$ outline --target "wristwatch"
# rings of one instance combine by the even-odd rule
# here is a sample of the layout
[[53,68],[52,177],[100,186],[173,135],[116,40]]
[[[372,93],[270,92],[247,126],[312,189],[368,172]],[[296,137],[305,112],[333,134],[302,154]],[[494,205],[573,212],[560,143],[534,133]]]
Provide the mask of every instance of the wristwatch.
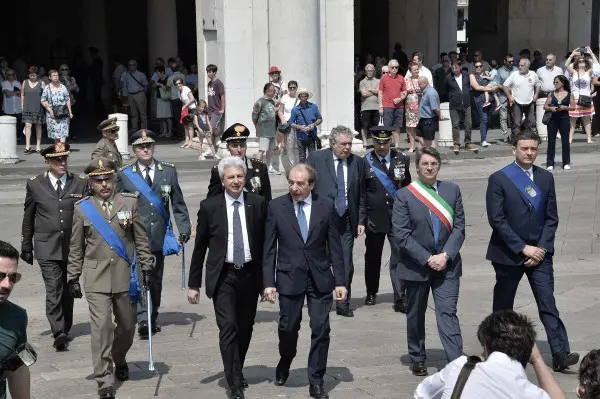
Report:
[[450,256],[445,252],[443,254],[448,262],[449,259],[450,261]]

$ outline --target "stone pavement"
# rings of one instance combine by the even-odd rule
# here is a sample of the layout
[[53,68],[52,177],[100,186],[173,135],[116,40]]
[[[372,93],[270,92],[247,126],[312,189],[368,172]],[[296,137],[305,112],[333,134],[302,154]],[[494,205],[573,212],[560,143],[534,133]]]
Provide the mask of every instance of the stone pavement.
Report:
[[[160,321],[164,331],[154,337],[154,359],[157,372],[148,372],[147,342],[136,339],[128,357],[132,378],[118,389],[118,398],[225,398],[224,382],[218,344],[218,331],[211,302],[202,294],[200,305],[187,304],[185,291],[181,289],[181,258],[173,256],[167,259]],[[331,313],[331,343],[326,383],[332,398],[409,398],[421,378],[412,376],[408,368],[405,317],[392,311],[392,295],[387,264],[382,271],[381,290],[376,307],[364,307],[364,238],[358,238],[355,245],[354,307],[356,316],[350,320]],[[596,319],[600,300],[600,274],[597,269],[597,257],[600,252],[599,181],[600,160],[596,154],[576,154],[573,160],[573,171],[555,171],[560,221],[556,242],[555,268],[557,304],[568,330],[572,350],[584,354],[591,349],[600,347],[600,319]],[[19,267],[25,278],[16,286],[11,299],[27,309],[29,317],[28,334],[39,355],[38,362],[32,367],[33,397],[40,399],[95,398],[96,386],[91,374],[89,313],[85,299],[76,301],[74,339],[68,352],[56,353],[51,346],[50,333],[44,311],[44,287],[38,267],[23,264]],[[484,257],[490,231],[485,211],[485,193],[487,176],[510,161],[509,157],[483,160],[444,161],[439,178],[456,180],[461,187],[467,220],[466,240],[462,252],[464,264],[459,310],[466,354],[481,354],[476,337],[477,324],[491,311],[494,280],[493,269]],[[310,340],[306,310],[300,333],[298,355],[292,366],[292,375],[284,388],[273,385],[274,369],[278,361],[277,338],[278,305],[259,304],[254,334],[244,372],[250,382],[247,398],[308,398],[306,363]],[[19,246],[25,177],[12,174],[0,176],[0,222],[3,227],[0,238]],[[179,175],[193,222],[200,202],[206,194],[207,178],[190,168],[182,168]],[[530,289],[524,280],[517,295],[516,309],[532,317],[538,328],[538,343],[546,360],[550,361],[549,349]],[[443,351],[437,333],[432,301],[426,318],[429,373],[445,364]],[[555,374],[570,398],[575,398],[576,374]],[[287,187],[282,176],[274,176],[273,180],[274,196],[284,193]],[[191,241],[185,249],[188,263],[194,246]],[[384,258],[390,255],[386,244]],[[529,366],[529,377],[535,380]]]

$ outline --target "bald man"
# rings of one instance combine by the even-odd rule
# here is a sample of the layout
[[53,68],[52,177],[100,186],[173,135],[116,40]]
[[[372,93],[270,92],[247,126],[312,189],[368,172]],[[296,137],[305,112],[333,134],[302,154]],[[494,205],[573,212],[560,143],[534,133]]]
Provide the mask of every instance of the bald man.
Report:
[[435,134],[438,128],[438,122],[441,120],[447,120],[448,118],[443,118],[440,109],[440,100],[437,92],[429,83],[429,79],[423,76],[418,78],[418,83],[423,93],[419,108],[419,114],[420,118],[418,128],[417,139],[423,147],[435,147]]

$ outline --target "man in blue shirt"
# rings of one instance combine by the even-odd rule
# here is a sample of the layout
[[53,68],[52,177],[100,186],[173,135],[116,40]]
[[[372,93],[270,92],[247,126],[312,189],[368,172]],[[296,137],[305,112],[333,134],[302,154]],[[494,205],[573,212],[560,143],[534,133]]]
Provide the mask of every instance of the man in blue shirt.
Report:
[[420,118],[419,122],[417,135],[420,139],[422,147],[431,147],[432,143],[435,139],[435,135],[438,128],[438,121],[449,119],[442,117],[440,109],[440,100],[437,91],[429,85],[429,80],[425,77],[419,77],[418,82],[423,94],[421,100],[419,107],[419,114]]
[[[500,104],[498,103],[500,119],[500,126],[502,133],[503,140],[506,142],[510,142],[510,137],[508,129],[508,124],[509,110],[507,97],[502,89],[497,91]],[[506,80],[513,72],[517,71],[517,68],[513,65],[514,61],[514,56],[509,52],[504,59],[504,65],[497,70],[496,80],[495,84],[502,86]]]
[[299,154],[299,163],[305,163],[307,155],[314,151],[319,142],[317,126],[322,123],[322,117],[316,104],[308,102],[308,99],[312,97],[312,93],[305,89],[298,89],[297,93],[300,103],[292,109],[291,115],[288,123],[290,123],[292,128],[296,130],[297,142]]

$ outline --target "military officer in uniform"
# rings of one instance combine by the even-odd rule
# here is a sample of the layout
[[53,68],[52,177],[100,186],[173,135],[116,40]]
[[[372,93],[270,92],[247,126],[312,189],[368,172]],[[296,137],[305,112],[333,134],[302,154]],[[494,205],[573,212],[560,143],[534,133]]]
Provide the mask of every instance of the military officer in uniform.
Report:
[[21,259],[33,266],[34,253],[39,265],[46,290],[46,313],[54,340],[53,346],[59,351],[65,350],[70,340],[69,333],[73,323],[73,299],[68,292],[66,272],[71,234],[74,203],[83,197],[87,189],[87,182],[79,176],[68,172],[69,144],[58,143],[42,150],[48,170],[42,174],[32,177],[27,181],[22,230]]
[[[139,202],[140,212],[145,225],[152,253],[156,258],[156,263],[153,273],[153,284],[150,288],[152,295],[152,313],[151,317],[153,334],[161,331],[161,326],[157,323],[158,313],[161,302],[162,285],[164,265],[163,245],[167,228],[170,223],[169,201],[171,205],[179,236],[179,241],[184,244],[190,239],[191,227],[189,215],[178,180],[176,168],[173,164],[154,159],[155,141],[156,137],[154,133],[143,128],[131,136],[133,151],[138,159],[120,170],[117,177],[116,192],[139,192]],[[138,313],[138,333],[143,338],[148,337],[148,331],[146,307],[140,306]]]
[[116,124],[117,118],[115,117],[102,121],[97,128],[102,133],[102,139],[97,144],[90,157],[93,159],[100,157],[104,157],[113,161],[114,161],[119,169],[122,165],[122,157],[116,146],[116,141],[119,136],[119,126]]
[[[379,288],[382,254],[386,234],[390,240],[391,228],[391,220],[395,191],[410,184],[412,179],[409,170],[410,158],[403,153],[390,149],[390,142],[394,129],[383,126],[375,126],[370,129],[375,149],[364,156],[365,185],[366,199],[364,206],[360,208],[361,215],[360,220],[367,220],[365,244],[365,280],[367,295],[365,299],[365,306],[375,305]],[[394,309],[398,312],[406,313],[406,301],[404,287],[395,285],[397,280],[393,277],[396,259],[396,249],[391,245],[390,269],[391,279],[394,292]]]
[[[245,186],[245,191],[264,196],[268,203],[272,198],[271,187],[267,166],[262,162],[256,159],[246,158],[247,145],[246,141],[250,133],[247,127],[240,123],[236,123],[231,126],[222,134],[221,140],[227,142],[227,148],[232,156],[236,156],[244,160],[247,166],[247,170]],[[223,195],[224,191],[223,185],[219,175],[217,165],[211,169],[211,177],[208,189],[207,198],[218,195]]]
[[[153,261],[144,224],[140,215],[137,193],[114,193],[117,165],[111,160],[101,157],[91,161],[85,170],[93,194],[77,202],[75,206],[67,274],[70,294],[77,299],[82,297],[79,281],[84,265],[86,270],[84,287],[90,311],[92,360],[100,398],[114,398],[113,361],[115,367],[114,376],[121,381],[127,380],[129,376],[126,355],[133,342],[136,322],[136,303],[140,298],[140,287],[138,273],[142,271],[145,284],[151,285]],[[131,286],[130,275],[135,276],[138,281]]]

